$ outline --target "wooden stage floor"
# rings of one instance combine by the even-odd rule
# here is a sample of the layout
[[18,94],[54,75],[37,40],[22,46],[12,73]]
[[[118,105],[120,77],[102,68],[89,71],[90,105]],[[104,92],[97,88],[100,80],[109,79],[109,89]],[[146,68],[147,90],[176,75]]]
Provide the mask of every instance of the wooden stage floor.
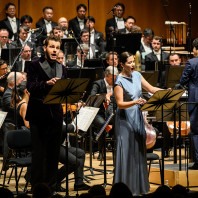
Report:
[[[99,165],[101,162],[96,159],[98,155],[99,154],[95,154],[95,159],[92,160],[93,175],[92,172],[91,174],[90,168],[86,168],[90,166],[90,159],[89,154],[86,154],[85,168],[84,173],[88,181],[89,182],[86,181],[84,182],[91,186],[98,184],[103,184],[104,182],[104,176],[103,171],[102,173],[104,167]],[[107,195],[109,194],[113,180],[113,165],[112,167],[113,162],[112,158],[112,154],[111,152],[107,152],[107,175],[106,173],[107,179],[107,183],[111,185],[106,185],[106,189]],[[69,178],[69,195],[72,196],[76,196],[76,191],[74,191],[74,178],[73,180],[74,175],[70,173]],[[15,186],[14,173],[11,179],[10,184],[7,184],[8,178],[6,180],[6,184],[10,190],[14,192],[15,190]],[[19,190],[22,191],[24,187],[25,183],[24,176],[26,169],[24,169],[19,184]],[[150,193],[154,191],[158,188],[160,184],[157,184],[152,181],[152,183],[150,183]],[[151,169],[150,180],[154,180],[151,177],[155,177],[154,179],[155,180],[159,181],[160,179],[159,174],[153,174]],[[173,164],[173,158],[172,156],[168,158],[165,158],[165,164]],[[190,187],[190,190],[197,191],[198,191],[198,187]],[[0,184],[3,184],[3,175],[1,175],[0,180]],[[88,191],[79,191],[78,195],[79,194],[85,193]],[[1,156],[0,168],[1,170],[2,164],[2,158]],[[7,175],[9,176],[11,171],[9,168]],[[156,153],[160,155],[160,151],[153,151]],[[198,178],[198,171],[194,171],[193,174],[196,173]],[[65,187],[65,181],[62,185],[62,187]],[[30,190],[30,184],[27,189]],[[61,195],[65,195],[65,193],[60,193]],[[155,166],[154,164],[153,169],[154,171],[156,164]],[[182,163],[184,163],[184,160],[182,160]],[[99,169],[99,171],[98,171],[94,169]],[[166,176],[166,171],[165,173],[165,178]]]

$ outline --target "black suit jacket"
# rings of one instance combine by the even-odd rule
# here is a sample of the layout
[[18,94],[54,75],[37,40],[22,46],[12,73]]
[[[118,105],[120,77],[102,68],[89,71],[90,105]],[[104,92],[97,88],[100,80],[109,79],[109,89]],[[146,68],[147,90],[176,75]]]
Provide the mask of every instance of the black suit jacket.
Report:
[[[43,45],[43,41],[47,38],[47,32],[46,25],[44,19],[41,20],[36,23],[36,28],[43,28],[42,34],[38,37],[40,38],[37,38],[37,43],[36,41],[37,45]],[[52,28],[58,25],[56,22],[51,21]]]
[[79,23],[77,17],[74,18],[70,20],[69,21],[69,28],[68,29],[73,31],[76,38],[79,39],[80,37],[80,33],[81,31]]
[[101,51],[103,51],[104,45],[104,40],[103,33],[95,30],[94,39],[94,44],[98,46],[99,47]]
[[[61,104],[43,104],[43,100],[47,95],[52,87],[52,86],[46,84],[46,81],[50,80],[51,78],[55,77],[55,74],[51,74],[51,72],[49,64],[46,59],[41,57],[41,58],[31,62],[28,67],[27,76],[27,88],[30,93],[30,95],[26,116],[26,120],[33,122],[31,123],[36,123],[45,124],[49,126],[50,122],[51,121],[59,123],[63,123],[63,112]],[[56,63],[56,76],[62,79],[66,79],[66,71],[64,66],[57,62]]]
[[[9,39],[10,39],[14,36],[14,40],[18,39],[17,38],[17,33],[14,35],[13,33],[13,31],[10,23],[8,19],[9,18],[6,18],[0,22],[0,29],[7,29],[9,33]],[[17,31],[18,33],[20,25],[20,20],[17,18],[16,17]]]
[[[155,62],[159,62],[159,61],[156,55],[152,52],[150,53],[149,54],[145,56],[145,62],[146,68],[144,69],[149,70],[155,70]],[[168,60],[169,56],[169,53],[162,52],[162,61],[164,61]]]

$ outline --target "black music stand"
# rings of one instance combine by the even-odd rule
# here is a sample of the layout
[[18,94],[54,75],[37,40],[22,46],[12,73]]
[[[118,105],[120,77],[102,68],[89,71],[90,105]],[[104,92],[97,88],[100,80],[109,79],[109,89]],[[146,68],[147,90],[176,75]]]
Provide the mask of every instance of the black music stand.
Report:
[[130,53],[134,54],[140,49],[141,41],[142,34],[140,33],[133,33],[129,34],[114,34],[114,39],[116,39],[115,48],[114,46],[114,51],[115,51],[119,54],[120,54],[125,51],[132,52]]
[[[104,135],[104,150],[103,154],[104,160],[104,183],[100,185],[104,185],[105,188],[107,185],[113,185],[108,183],[107,184],[107,179],[106,174],[107,170],[106,169],[106,138]],[[114,113],[111,113],[111,114],[108,118],[103,126],[99,132],[96,137],[96,141],[98,141],[98,140],[103,133],[105,129],[113,117],[114,115]]]
[[[76,103],[79,101],[87,86],[89,81],[89,79],[61,79],[56,82],[56,83],[52,88],[44,100],[43,104],[59,104],[66,103],[66,112],[67,112],[67,106],[68,103],[73,104],[71,103]],[[68,165],[67,167],[68,161],[68,139],[66,134],[66,198],[67,197],[69,197],[68,175]],[[67,134],[67,123],[67,113],[66,114],[66,132]]]
[[[101,104],[104,100],[106,96],[106,94],[98,94],[96,95],[89,95],[89,96],[86,101],[86,106],[94,107],[99,108]],[[90,165],[91,166],[87,167],[90,171],[92,176],[93,175],[94,175],[93,171],[92,162],[92,125],[89,130],[90,134],[89,148],[90,152]],[[97,171],[99,170],[97,169],[93,169]]]
[[161,180],[161,184],[164,185],[164,142],[163,123],[163,116],[164,118],[163,111],[165,110],[172,109],[180,98],[184,92],[186,90],[162,90],[155,92],[151,98],[144,104],[140,110],[143,111],[161,111],[162,119],[162,147],[161,151],[162,159]]
[[184,68],[184,66],[176,66],[166,65],[165,68],[166,68],[166,72],[165,83],[166,88],[174,88],[174,87],[177,83],[178,85],[181,78]]

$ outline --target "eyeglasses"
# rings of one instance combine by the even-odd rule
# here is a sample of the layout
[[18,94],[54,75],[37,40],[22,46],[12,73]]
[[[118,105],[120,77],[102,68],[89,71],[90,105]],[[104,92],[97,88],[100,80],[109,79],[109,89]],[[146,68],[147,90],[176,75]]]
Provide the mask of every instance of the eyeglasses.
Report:
[[5,39],[9,37],[7,36],[0,36],[0,38],[5,38]]

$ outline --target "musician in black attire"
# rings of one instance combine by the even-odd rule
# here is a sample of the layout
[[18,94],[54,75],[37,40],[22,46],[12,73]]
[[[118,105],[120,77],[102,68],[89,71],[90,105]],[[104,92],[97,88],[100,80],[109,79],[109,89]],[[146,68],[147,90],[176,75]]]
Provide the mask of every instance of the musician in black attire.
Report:
[[[114,77],[113,74],[113,66],[108,66],[105,71],[105,78],[103,79],[98,80],[93,83],[92,89],[90,95],[102,94],[106,94],[105,102],[109,103],[110,101],[110,96],[112,95],[113,89],[112,84],[113,86],[113,81],[118,74],[118,71],[116,67],[114,67]],[[95,118],[93,122],[94,127],[98,130],[96,131],[99,132],[99,131],[105,123],[105,109],[103,103],[100,106],[99,112],[98,113]],[[98,158],[102,157],[101,156],[101,153],[103,149],[103,142],[102,138],[99,139],[98,148],[100,153]]]

